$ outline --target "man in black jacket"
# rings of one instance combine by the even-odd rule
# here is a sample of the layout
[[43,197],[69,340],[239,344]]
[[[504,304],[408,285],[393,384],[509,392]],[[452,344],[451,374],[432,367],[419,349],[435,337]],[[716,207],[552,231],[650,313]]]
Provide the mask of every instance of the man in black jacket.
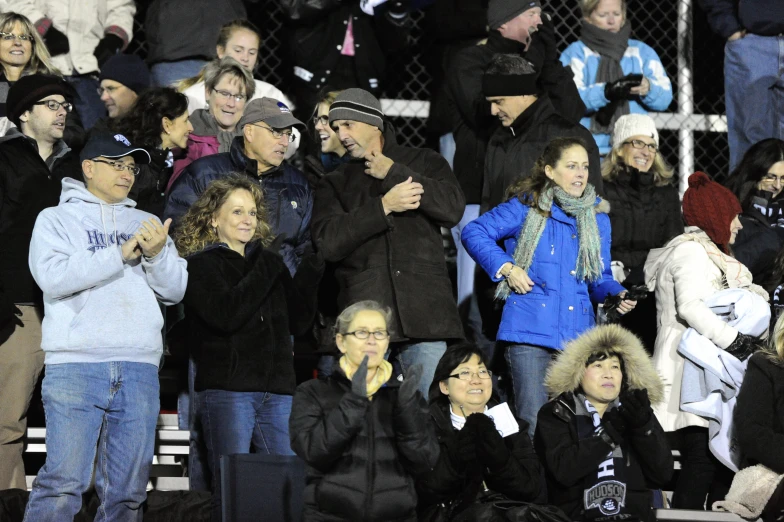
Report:
[[462,192],[446,161],[434,151],[398,146],[389,126],[384,123],[380,102],[369,92],[359,89],[349,89],[342,92],[330,107],[329,120],[353,160],[324,177],[316,189],[312,229],[314,238],[326,260],[337,264],[336,275],[339,284],[338,309],[362,300],[375,300],[392,309],[394,318],[389,326],[403,370],[415,364],[423,365],[423,375],[419,388],[426,394],[437,364],[446,347],[446,340],[464,337],[445,264],[440,227],[453,227],[461,218],[465,204]]
[[58,77],[35,74],[23,77],[10,89],[7,101],[8,117],[17,126],[0,139],[0,240],[3,246],[0,251],[0,490],[26,487],[25,473],[22,459],[23,443],[27,425],[26,415],[33,391],[44,362],[44,355],[41,349],[41,321],[43,314],[42,294],[32,277],[28,264],[29,246],[36,217],[45,208],[57,205],[61,189],[60,181],[64,176],[80,179],[81,171],[78,162],[62,139],[66,115],[72,108],[69,101],[74,95],[72,88]]
[[725,78],[726,112],[728,123],[728,137],[730,152],[730,172],[738,165],[746,151],[754,144],[766,138],[784,139],[784,127],[781,123],[784,118],[784,79],[781,73],[781,48],[784,44],[784,3],[779,0],[701,0],[710,25],[714,32],[726,39],[724,68]]
[[542,93],[537,83],[534,67],[521,56],[510,54],[499,54],[494,57],[483,77],[483,92],[490,105],[490,113],[500,120],[501,125],[490,138],[487,151],[482,202],[482,212],[487,211],[504,201],[507,188],[520,178],[529,176],[535,163],[551,140],[558,137],[579,137],[586,143],[589,160],[589,181],[596,189],[597,193],[602,193],[602,182],[599,152],[590,132],[578,123],[571,122],[556,112],[550,99],[546,93]]

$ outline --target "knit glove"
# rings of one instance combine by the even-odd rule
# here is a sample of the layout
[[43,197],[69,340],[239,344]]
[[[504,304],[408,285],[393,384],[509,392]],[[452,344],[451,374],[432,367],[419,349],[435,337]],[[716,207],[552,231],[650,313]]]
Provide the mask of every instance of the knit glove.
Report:
[[[447,444],[447,454],[453,467],[459,471],[463,470],[471,463],[477,460],[477,448],[476,433],[472,427],[468,425],[468,420],[463,428],[455,434],[454,439],[451,444]],[[475,416],[471,415],[469,418]]]
[[112,56],[122,49],[125,43],[122,38],[114,34],[107,34],[100,40],[93,53],[98,62],[99,68],[102,68],[106,61]]
[[300,287],[315,287],[320,281],[325,269],[325,260],[320,252],[313,252],[308,255],[304,256],[297,267],[297,271],[294,278]]
[[623,442],[625,434],[627,430],[627,425],[625,420],[617,408],[614,408],[604,413],[601,424],[603,428],[604,434],[608,435],[614,445],[619,445]]
[[605,86],[605,96],[610,102],[631,99],[635,97],[631,94],[631,89],[640,85],[642,81],[642,75],[636,74],[630,74],[612,82],[607,82]]
[[368,363],[368,357],[367,354],[354,374],[351,381],[352,388],[352,393],[364,399],[368,399],[367,392],[367,385]]
[[492,470],[498,469],[504,466],[508,461],[511,456],[510,452],[491,418],[484,414],[473,414],[469,416],[466,424],[473,421],[474,429],[477,435],[477,450],[480,461]]
[[739,332],[735,339],[725,350],[726,352],[740,360],[744,360],[760,349],[764,348],[764,342],[759,339]]
[[647,389],[639,389],[635,390],[622,392],[620,396],[621,405],[620,410],[621,417],[630,428],[642,428],[649,422],[652,414],[651,405],[648,395]]
[[399,388],[397,398],[398,404],[405,404],[414,399],[418,389],[419,384],[422,378],[423,370],[422,365],[413,365],[405,374],[404,379]]
[[56,56],[69,53],[70,48],[67,36],[58,30],[53,26],[52,26],[45,32],[44,41],[51,56]]

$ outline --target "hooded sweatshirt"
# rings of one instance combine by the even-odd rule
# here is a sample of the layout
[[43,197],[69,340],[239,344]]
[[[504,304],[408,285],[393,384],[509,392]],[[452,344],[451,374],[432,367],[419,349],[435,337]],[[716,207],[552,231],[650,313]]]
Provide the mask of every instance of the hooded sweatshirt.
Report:
[[180,258],[170,237],[160,254],[149,260],[142,256],[130,262],[123,261],[120,245],[131,238],[143,221],[151,219],[153,215],[134,208],[135,202],[127,198],[119,203],[109,204],[89,192],[83,183],[67,177],[63,179],[59,206],[42,210],[36,221],[30,246],[29,263],[32,275],[43,292],[45,312],[42,328],[42,347],[47,365],[65,363],[138,362],[158,365],[161,357],[163,317],[157,301],[169,306],[178,303],[184,295],[187,282],[186,261]]

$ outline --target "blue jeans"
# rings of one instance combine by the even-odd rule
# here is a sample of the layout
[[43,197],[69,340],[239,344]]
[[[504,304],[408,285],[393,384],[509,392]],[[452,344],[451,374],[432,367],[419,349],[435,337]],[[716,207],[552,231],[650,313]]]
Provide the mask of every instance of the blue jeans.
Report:
[[784,78],[780,73],[784,68],[784,36],[759,36],[750,34],[742,38],[725,44],[725,95],[730,155],[730,170],[734,169],[751,146],[763,139],[772,138],[784,139]]
[[204,60],[196,59],[188,59],[177,61],[155,63],[151,68],[151,77],[153,85],[160,87],[170,86],[183,79],[189,78],[197,75],[208,62]]
[[203,430],[198,409],[199,404],[194,398],[195,394],[194,387],[196,371],[196,363],[191,355],[188,364],[188,390],[180,392],[178,396],[178,427],[182,430],[190,430],[189,442],[188,474],[190,491],[210,491],[212,479],[207,462],[207,453],[204,443]]
[[515,412],[518,417],[529,423],[529,434],[533,440],[537,416],[540,409],[548,400],[548,395],[544,383],[545,374],[556,353],[554,350],[527,344],[507,344],[505,352],[505,356],[508,366],[513,388]]
[[292,396],[275,394],[264,392],[236,392],[221,390],[206,390],[196,393],[196,399],[199,403],[204,439],[207,447],[209,467],[212,473],[212,505],[213,521],[221,521],[221,498],[220,457],[224,455],[237,454],[258,453],[285,455],[294,455],[290,446],[289,423],[292,401]]
[[104,118],[107,114],[105,106],[97,92],[100,85],[97,74],[89,74],[91,75],[67,76],[65,78],[77,92],[78,96],[74,102],[75,108],[81,119],[84,130],[90,130],[100,118]]
[[24,522],[39,522],[71,520],[82,507],[82,495],[90,486],[97,452],[96,488],[101,504],[95,518],[97,522],[136,522],[142,519],[142,506],[146,499],[146,488],[154,453],[155,432],[159,410],[159,389],[158,368],[152,364],[124,362],[105,363],[73,363],[46,365],[42,391],[46,420],[46,462],[34,481],[24,517]]
[[398,352],[397,359],[400,365],[404,375],[411,366],[418,365],[422,365],[422,377],[418,388],[427,402],[428,398],[428,391],[433,380],[436,367],[441,358],[446,350],[446,342],[442,341],[424,341],[419,343],[401,344],[396,347]]
[[454,168],[454,158],[456,149],[456,145],[453,133],[448,133],[443,135],[439,139],[439,149],[440,153],[447,161],[452,169]]

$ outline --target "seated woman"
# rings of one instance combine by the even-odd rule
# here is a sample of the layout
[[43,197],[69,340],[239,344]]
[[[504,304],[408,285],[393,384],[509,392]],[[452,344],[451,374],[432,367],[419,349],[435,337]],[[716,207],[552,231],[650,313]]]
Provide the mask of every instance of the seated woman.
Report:
[[220,456],[251,452],[291,456],[288,428],[294,390],[296,385],[293,361],[292,335],[301,334],[311,326],[315,311],[316,292],[324,261],[317,255],[304,257],[293,280],[276,247],[266,248],[272,240],[271,228],[267,221],[263,195],[260,186],[245,176],[232,176],[212,182],[183,218],[175,241],[180,254],[188,257],[188,284],[184,300],[187,331],[186,341],[192,352],[196,365],[195,390],[210,470],[215,478],[212,482],[213,521],[220,521],[221,483],[218,479]]
[[430,390],[430,414],[441,448],[440,457],[434,469],[422,476],[417,484],[420,500],[420,521],[449,519],[461,513],[466,516],[485,487],[512,500],[533,502],[539,494],[541,469],[527,430],[527,423],[514,417],[507,406],[506,410],[513,429],[500,434],[488,410],[500,404],[497,398],[493,396],[492,375],[484,352],[473,344],[464,343],[449,347],[438,363]]
[[662,428],[653,413],[650,402],[657,403],[663,399],[663,384],[638,338],[619,325],[605,325],[594,328],[567,344],[561,355],[549,368],[545,384],[553,398],[539,412],[535,438],[535,447],[545,467],[549,502],[558,506],[576,521],[603,519],[617,515],[618,520],[626,518],[644,521],[652,519],[653,494],[649,487],[660,487],[670,480],[673,470],[673,457]]
[[645,114],[649,111],[665,111],[669,106],[673,98],[671,82],[656,51],[645,43],[631,38],[631,25],[627,17],[627,0],[579,0],[583,17],[579,40],[568,46],[560,56],[561,62],[572,69],[576,85],[587,110],[580,123],[591,131],[602,156],[611,151],[610,136],[615,122],[621,115],[633,113]]
[[416,392],[422,367],[412,367],[402,384],[390,379],[393,367],[383,358],[389,346],[391,311],[374,301],[360,301],[346,308],[337,318],[335,341],[342,355],[332,373],[326,380],[315,379],[301,384],[295,392],[290,422],[291,449],[308,464],[303,515],[303,521],[386,521],[415,522],[417,499],[414,484],[414,475],[429,471],[436,463],[439,451],[438,442],[428,421],[424,398]]

